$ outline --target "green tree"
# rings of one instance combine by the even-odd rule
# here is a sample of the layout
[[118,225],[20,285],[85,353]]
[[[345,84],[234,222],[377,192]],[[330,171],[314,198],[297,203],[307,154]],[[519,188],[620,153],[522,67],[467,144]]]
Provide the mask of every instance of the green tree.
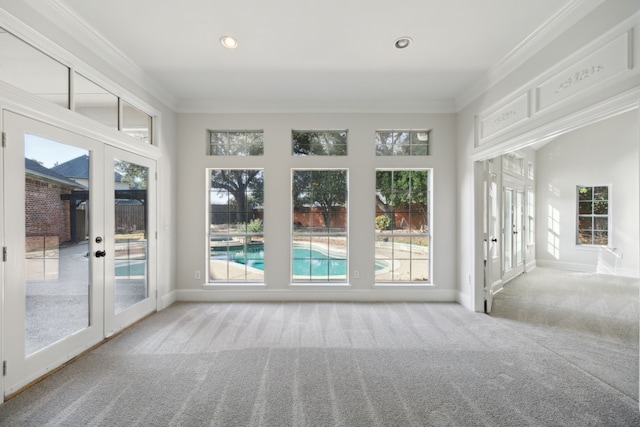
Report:
[[229,214],[234,214],[235,218],[229,217],[230,223],[245,223],[249,221],[249,210],[263,202],[263,190],[264,182],[262,170],[226,170],[220,169],[211,171],[211,190],[218,190],[218,193],[227,192],[234,197],[233,198],[237,208]]
[[293,199],[294,209],[312,208],[316,207],[321,213],[325,227],[330,227],[331,221],[331,216],[335,207],[344,206],[347,199],[347,175],[346,170],[299,170],[294,171],[293,184]]
[[294,155],[347,155],[347,131],[292,131],[293,151]]
[[130,189],[141,189],[143,190],[147,188],[148,178],[148,167],[129,162],[120,160],[116,160],[114,166],[115,172],[121,176],[121,182],[126,183]]
[[376,171],[376,203],[379,209],[383,211],[391,219],[391,228],[395,228],[395,212],[397,208],[402,207],[410,208],[412,212],[418,212],[423,215],[424,223],[428,225],[428,171],[424,170],[389,170],[389,171]]

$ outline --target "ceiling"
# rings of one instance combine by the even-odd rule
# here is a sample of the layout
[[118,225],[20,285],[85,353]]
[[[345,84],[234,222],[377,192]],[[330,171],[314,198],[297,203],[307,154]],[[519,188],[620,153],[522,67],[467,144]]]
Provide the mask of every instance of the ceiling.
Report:
[[[175,100],[179,111],[399,111],[454,110],[470,96],[491,70],[513,57],[543,28],[583,0],[237,0],[192,0],[170,1],[146,0],[58,0],[78,21],[88,25],[120,52],[130,59]],[[225,49],[218,40],[224,35],[234,36],[240,44],[236,49]],[[394,48],[394,40],[407,35],[414,40],[408,48],[401,50]]]

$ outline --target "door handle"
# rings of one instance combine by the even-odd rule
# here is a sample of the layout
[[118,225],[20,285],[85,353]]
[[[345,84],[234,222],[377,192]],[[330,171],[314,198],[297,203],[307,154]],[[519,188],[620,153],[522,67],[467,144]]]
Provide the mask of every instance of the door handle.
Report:
[[491,242],[497,243],[498,239],[497,238],[493,238],[492,237]]
[[105,257],[106,255],[106,251],[102,250],[103,251],[97,251],[95,252],[95,256],[96,258]]

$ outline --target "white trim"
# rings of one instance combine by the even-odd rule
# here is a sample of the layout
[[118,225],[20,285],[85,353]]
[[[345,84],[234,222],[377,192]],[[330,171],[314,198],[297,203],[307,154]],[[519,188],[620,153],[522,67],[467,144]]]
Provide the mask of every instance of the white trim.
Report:
[[328,113],[336,114],[341,113],[396,113],[453,114],[458,111],[452,100],[438,100],[434,99],[420,100],[398,100],[392,103],[388,100],[369,100],[365,106],[360,100],[332,100],[328,102],[313,100],[301,102],[294,104],[290,102],[271,100],[260,102],[252,101],[250,105],[242,101],[235,102],[227,100],[223,101],[215,100],[180,100],[175,111],[179,113],[219,113],[223,114],[246,113]]
[[177,298],[177,295],[175,290],[172,291],[161,296],[158,300],[158,305],[157,310],[159,311],[163,310],[171,305],[176,302]]
[[605,119],[636,109],[640,101],[640,87],[636,87],[618,95],[568,115],[539,126],[509,139],[496,143],[478,146],[471,155],[471,161],[482,161],[496,157],[508,151],[516,151],[538,142],[554,139],[564,134]]
[[94,120],[65,108],[56,105],[4,82],[0,81],[0,99],[4,110],[12,111],[16,113],[90,138],[98,140],[108,145],[155,160],[159,159],[161,154],[159,148],[153,145],[144,143],[115,129],[110,128]]
[[[53,41],[27,25],[0,7],[0,26],[12,34],[65,66],[70,68],[71,72],[77,72],[100,86],[114,95],[121,98],[150,116],[156,121],[160,115],[159,111],[136,95],[115,82],[115,80],[106,76]],[[159,89],[149,88],[150,84],[158,85],[147,75],[136,76],[143,72],[139,67],[137,72],[131,70],[124,64],[119,64],[115,58],[111,58],[98,46],[87,46],[88,48],[111,61],[110,64],[117,64],[117,70],[133,80],[139,87],[158,99],[162,103],[174,110],[177,103],[175,97],[164,94],[158,93]],[[41,0],[34,7],[38,10],[46,9],[48,2],[57,2],[57,0]],[[88,36],[75,34],[76,39],[86,42]],[[54,23],[57,12],[50,11],[49,19]],[[132,65],[133,61],[127,59]],[[31,3],[31,0],[24,0]]]
[[518,68],[567,29],[583,18],[601,4],[605,0],[572,0],[552,16],[510,52],[499,62],[480,78],[476,80],[475,84],[455,98],[456,111],[461,111],[484,93],[493,87]]
[[387,302],[396,301],[431,302],[456,302],[458,291],[454,290],[404,290],[395,288],[387,290],[361,290],[347,289],[337,294],[334,289],[319,289],[315,288],[307,290],[290,289],[276,290],[243,290],[239,289],[214,292],[207,290],[181,289],[176,290],[177,301],[198,301],[203,302],[226,301],[242,302],[249,301],[315,301],[378,302],[383,301]]

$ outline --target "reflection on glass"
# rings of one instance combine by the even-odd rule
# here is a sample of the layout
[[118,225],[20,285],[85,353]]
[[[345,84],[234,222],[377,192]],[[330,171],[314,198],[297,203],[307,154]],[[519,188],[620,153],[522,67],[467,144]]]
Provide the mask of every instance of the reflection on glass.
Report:
[[0,80],[10,84],[55,104],[68,108],[69,104],[69,69],[45,54],[11,34],[0,28]]
[[127,134],[146,143],[151,143],[151,117],[145,113],[125,101],[122,101],[122,131]]
[[514,268],[512,255],[513,249],[513,233],[514,227],[512,211],[513,209],[513,190],[509,189],[505,189],[504,196],[505,197],[504,204],[504,268],[506,272]]
[[148,168],[137,164],[116,159],[114,163],[115,189],[115,257],[115,312],[119,312],[143,300],[148,297],[147,224],[147,208]]
[[85,116],[93,119],[105,125],[115,129],[118,129],[118,98],[106,90],[81,75],[76,73],[74,81],[74,107],[75,111]]
[[[25,354],[29,355],[89,326],[89,290],[90,286],[88,254],[89,250],[87,237],[89,192],[88,187],[89,152],[75,147],[31,135],[25,135],[25,199],[26,251],[25,267],[26,315]],[[86,163],[87,179],[85,185],[58,171],[73,163]]]

